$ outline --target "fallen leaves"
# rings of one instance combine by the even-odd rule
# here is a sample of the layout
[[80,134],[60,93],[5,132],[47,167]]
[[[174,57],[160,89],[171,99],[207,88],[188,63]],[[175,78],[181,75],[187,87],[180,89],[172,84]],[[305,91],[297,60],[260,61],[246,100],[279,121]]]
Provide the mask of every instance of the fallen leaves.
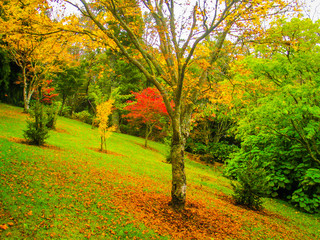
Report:
[[6,224],[2,224],[1,226],[0,224],[0,229],[4,230],[8,229],[8,226]]

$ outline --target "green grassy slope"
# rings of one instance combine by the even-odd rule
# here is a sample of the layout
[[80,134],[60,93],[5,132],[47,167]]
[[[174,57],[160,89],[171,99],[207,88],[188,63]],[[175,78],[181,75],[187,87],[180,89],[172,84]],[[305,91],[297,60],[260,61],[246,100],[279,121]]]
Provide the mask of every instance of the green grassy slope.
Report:
[[285,203],[274,200],[267,200],[265,204],[266,211],[256,212],[233,205],[229,196],[232,192],[229,181],[221,176],[219,169],[186,159],[186,170],[188,181],[187,211],[175,214],[168,205],[170,193],[171,165],[164,163],[168,149],[160,143],[150,142],[151,149],[142,148],[143,139],[121,134],[115,133],[108,139],[107,154],[96,151],[100,144],[98,131],[87,124],[64,118],[58,118],[57,130],[51,131],[46,147],[37,147],[23,143],[23,131],[26,127],[25,119],[27,115],[23,113],[21,108],[0,104],[0,239],[82,239],[86,238],[99,239],[210,239],[316,239],[320,234],[319,216],[308,215],[297,211]]

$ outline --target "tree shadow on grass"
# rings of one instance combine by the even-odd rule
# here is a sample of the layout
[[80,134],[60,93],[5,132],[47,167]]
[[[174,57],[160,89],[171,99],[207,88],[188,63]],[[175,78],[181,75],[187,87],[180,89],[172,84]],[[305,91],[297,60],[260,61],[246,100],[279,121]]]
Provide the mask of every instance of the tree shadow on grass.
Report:
[[59,150],[63,150],[61,148],[56,146],[47,144],[41,145],[37,145],[33,144],[25,139],[13,137],[9,138],[5,138],[7,139],[11,142],[20,143],[18,144],[23,144],[31,146],[34,146],[45,149]]
[[149,146],[147,147],[145,147],[145,145],[134,141],[134,143],[140,146],[145,149],[150,150],[154,152],[158,152],[160,151],[156,149]]
[[110,150],[103,150],[102,152],[100,148],[94,148],[90,147],[87,149],[90,149],[97,152],[106,154],[111,155],[123,157],[128,157],[124,155],[116,152],[108,151]]

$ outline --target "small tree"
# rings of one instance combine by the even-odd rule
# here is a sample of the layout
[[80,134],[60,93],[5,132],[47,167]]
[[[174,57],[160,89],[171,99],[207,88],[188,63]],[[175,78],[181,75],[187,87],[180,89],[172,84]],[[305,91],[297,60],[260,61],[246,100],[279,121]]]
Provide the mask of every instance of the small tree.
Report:
[[159,91],[155,88],[148,88],[138,92],[133,92],[136,102],[128,101],[128,103],[133,103],[123,108],[130,112],[126,115],[122,115],[130,121],[134,121],[139,124],[142,123],[146,125],[145,140],[145,147],[148,147],[148,139],[154,128],[162,129],[163,122],[161,120],[162,117],[167,117],[168,115],[166,108],[161,95]]
[[52,82],[52,80],[47,80],[46,83],[45,87],[42,88],[42,93],[41,93],[43,97],[42,96],[41,102],[45,104],[45,113],[47,116],[47,122],[46,124],[47,128],[51,129],[55,129],[56,128],[56,124],[58,112],[60,105],[58,102],[53,102],[54,98],[58,96],[60,94],[55,93],[55,88],[51,86]]
[[41,87],[40,89],[40,97],[36,100],[35,104],[31,109],[29,118],[27,120],[27,130],[24,131],[24,136],[29,143],[40,146],[44,144],[46,139],[49,137],[47,125],[47,116],[44,112],[43,105],[40,101],[41,93]]
[[110,137],[111,133],[116,129],[113,126],[109,127],[109,116],[111,115],[114,101],[111,99],[105,102],[104,102],[97,106],[97,119],[99,123],[99,130],[101,138],[101,145],[100,149],[101,151],[106,150],[106,139]]
[[257,163],[254,163],[253,160],[248,160],[243,163],[242,167],[238,169],[237,173],[237,177],[238,183],[232,183],[233,188],[234,192],[233,197],[236,204],[242,205],[250,208],[256,210],[260,210],[262,207],[262,197],[266,197],[270,188],[267,181],[265,170],[257,165]]

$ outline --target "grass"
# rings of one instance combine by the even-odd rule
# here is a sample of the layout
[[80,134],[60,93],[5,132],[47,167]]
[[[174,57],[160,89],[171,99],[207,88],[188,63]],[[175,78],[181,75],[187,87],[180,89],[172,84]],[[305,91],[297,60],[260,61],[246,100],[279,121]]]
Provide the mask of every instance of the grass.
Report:
[[224,178],[219,169],[186,159],[186,172],[188,180],[187,203],[186,210],[181,213],[174,213],[169,206],[171,182],[171,166],[164,161],[168,150],[162,143],[150,142],[151,149],[146,149],[141,146],[145,140],[136,137],[115,133],[108,139],[107,154],[95,150],[100,147],[98,131],[83,123],[65,118],[58,118],[57,130],[51,131],[45,147],[28,146],[22,142],[23,131],[26,127],[25,118],[21,108],[0,104],[0,239],[140,239],[315,239],[319,239],[320,233],[319,215],[310,215],[297,211],[284,202],[272,199],[266,199],[264,211],[256,212],[233,205],[230,195],[232,191],[228,180]]

